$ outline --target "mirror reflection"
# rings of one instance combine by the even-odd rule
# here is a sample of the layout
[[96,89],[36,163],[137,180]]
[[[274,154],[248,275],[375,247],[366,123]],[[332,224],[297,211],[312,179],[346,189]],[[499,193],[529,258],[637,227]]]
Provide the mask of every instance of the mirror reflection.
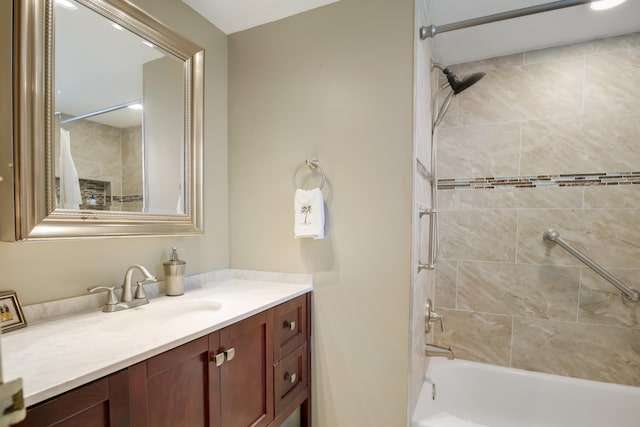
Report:
[[185,156],[185,62],[74,0],[56,0],[54,10],[54,99],[55,117],[53,122],[56,199],[56,209],[85,210],[99,210],[180,214],[185,212],[184,174]]

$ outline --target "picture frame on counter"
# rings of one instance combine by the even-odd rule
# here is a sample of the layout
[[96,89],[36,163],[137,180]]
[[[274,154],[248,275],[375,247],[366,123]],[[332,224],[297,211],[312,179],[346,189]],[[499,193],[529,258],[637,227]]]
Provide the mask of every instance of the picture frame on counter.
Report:
[[17,296],[16,291],[0,291],[0,331],[3,333],[28,326]]

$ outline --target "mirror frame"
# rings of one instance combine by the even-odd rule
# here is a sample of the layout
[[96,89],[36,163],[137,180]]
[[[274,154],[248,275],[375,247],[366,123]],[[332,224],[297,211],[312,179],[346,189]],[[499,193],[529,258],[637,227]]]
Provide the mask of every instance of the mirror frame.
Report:
[[13,60],[14,90],[14,151],[13,155],[15,216],[13,225],[16,240],[118,236],[138,236],[203,234],[203,127],[204,89],[204,49],[171,30],[139,8],[124,0],[74,0],[156,45],[185,63],[185,214],[165,214],[88,210],[56,209],[53,124],[54,116],[54,0],[15,0]]

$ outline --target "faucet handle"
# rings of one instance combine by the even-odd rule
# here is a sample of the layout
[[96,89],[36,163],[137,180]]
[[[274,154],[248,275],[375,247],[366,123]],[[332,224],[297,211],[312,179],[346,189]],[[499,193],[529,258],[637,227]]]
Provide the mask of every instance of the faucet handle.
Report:
[[444,324],[444,316],[440,314],[433,312],[432,309],[433,305],[431,299],[427,299],[425,306],[425,333],[429,333],[431,329],[431,324],[439,321],[440,325],[441,332],[444,332],[445,329]]
[[87,288],[88,291],[92,293],[99,290],[104,290],[108,291],[108,293],[106,305],[115,305],[119,302],[115,294],[114,287],[99,286],[91,288]]
[[134,297],[136,298],[134,299],[144,299],[146,298],[146,294],[143,285],[147,283],[144,279],[143,281],[138,281],[136,282],[137,284]]

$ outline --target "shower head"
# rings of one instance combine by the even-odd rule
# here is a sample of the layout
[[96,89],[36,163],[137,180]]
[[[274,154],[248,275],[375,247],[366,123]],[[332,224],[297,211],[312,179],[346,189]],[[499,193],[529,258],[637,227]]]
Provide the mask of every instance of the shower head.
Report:
[[442,71],[445,75],[450,86],[453,91],[454,95],[456,95],[461,92],[468,88],[483,78],[487,74],[482,72],[474,73],[470,75],[465,77],[461,80],[450,70],[440,64],[436,63],[432,63],[432,68],[436,68]]
[[461,80],[457,79],[459,78],[447,68],[444,68],[443,72],[446,76],[449,84],[453,90],[454,94],[458,94],[471,86],[483,78],[487,74],[483,72],[474,73],[466,77]]
[[[439,110],[435,108],[436,99],[434,97],[433,120],[433,130],[441,122],[445,115],[452,100],[453,96],[458,94],[473,85],[484,77],[487,74],[483,72],[477,72],[465,77],[461,80],[452,72],[448,68],[436,63],[432,63],[432,68],[437,68],[443,72],[447,78],[448,84],[450,86],[451,90]],[[446,84],[439,89],[441,90],[447,87]]]

